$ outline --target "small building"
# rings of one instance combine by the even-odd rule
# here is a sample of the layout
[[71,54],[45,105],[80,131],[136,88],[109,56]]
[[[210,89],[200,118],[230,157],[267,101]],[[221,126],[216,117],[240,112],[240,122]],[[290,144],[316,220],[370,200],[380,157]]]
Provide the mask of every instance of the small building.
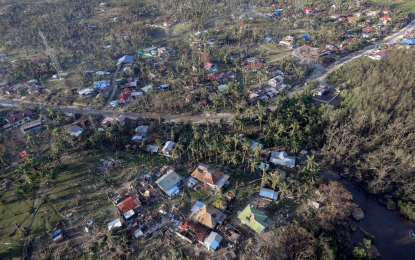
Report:
[[380,17],[379,20],[381,23],[386,24],[392,21],[392,19],[389,15],[385,15],[385,16]]
[[23,123],[29,120],[32,115],[32,112],[28,109],[23,110],[25,111],[13,111],[11,116],[10,116],[4,120],[8,123],[4,126],[2,127],[7,128],[19,126]]
[[173,26],[175,23],[175,21],[171,20],[167,20],[169,21],[164,22],[164,26],[167,27]]
[[83,131],[83,130],[80,126],[76,125],[72,125],[74,126],[71,126],[68,130],[71,135],[76,137],[80,137],[79,136]]
[[209,206],[199,201],[197,201],[192,208],[192,213],[195,214],[194,220],[212,229],[214,229],[215,228],[217,224],[222,224],[226,217],[226,215],[222,211],[211,206]]
[[152,84],[146,86],[140,89],[142,90],[142,91],[148,94],[148,93],[152,92],[153,88]]
[[167,141],[162,149],[162,153],[166,156],[172,156],[174,144],[174,142],[170,141],[168,141],[168,143]]
[[85,96],[89,95],[94,92],[94,89],[92,88],[88,88],[78,91],[79,95],[81,96]]
[[25,123],[20,126],[20,129],[22,132],[33,131],[41,129],[43,125],[43,121],[40,119],[38,119],[27,123]]
[[223,173],[223,172],[203,164],[200,164],[193,172],[191,176],[212,188],[217,190],[221,190],[223,187],[229,183],[229,175]]
[[273,200],[278,200],[278,193],[273,190],[264,188],[263,187],[260,191],[259,195],[266,198]]
[[162,191],[170,197],[175,196],[173,195],[178,194],[179,190],[179,188],[182,184],[182,182],[184,178],[178,174],[173,170],[169,170],[168,172],[156,181],[156,183]]
[[115,116],[105,117],[101,123],[101,126],[106,127],[108,127],[117,122],[121,124],[124,123],[127,118],[125,115],[121,115],[117,117]]
[[122,227],[122,223],[121,223],[120,219],[115,219],[117,220],[111,221],[111,222],[107,224],[108,230],[109,230],[113,229],[111,228]]
[[213,71],[217,70],[217,66],[211,63],[207,63],[204,67],[205,69],[209,71]]
[[126,55],[122,57],[118,60],[117,65],[117,66],[123,64],[132,64],[133,62],[133,58],[134,60],[133,56]]
[[63,232],[61,229],[59,229],[55,231],[52,235],[52,237],[53,241],[57,243],[58,242],[62,241],[64,239]]
[[270,158],[270,162],[275,164],[290,167],[294,167],[295,165],[295,156],[288,156],[288,154],[284,151],[272,151],[271,154]]
[[94,88],[98,89],[99,90],[104,90],[102,89],[106,88],[110,86],[110,84],[109,80],[100,80],[102,81],[97,81],[93,82]]
[[209,235],[204,242],[204,244],[208,249],[209,250],[214,251],[218,248],[221,241],[222,241],[223,237],[217,233],[212,231]]
[[314,9],[311,7],[309,7],[305,9],[304,12],[306,14],[313,14],[314,13]]
[[149,56],[151,57],[156,55],[158,52],[157,47],[153,47],[155,46],[141,50],[138,51],[138,52],[140,55]]
[[409,46],[415,45],[415,39],[413,39],[405,38],[405,39],[401,41],[401,44],[411,45]]
[[137,195],[133,197],[130,196],[125,199],[120,203],[116,205],[116,206],[119,211],[124,217],[126,220],[135,215],[134,209],[138,207],[142,204],[141,203]]
[[270,165],[266,163],[262,162],[260,162],[259,166],[257,168],[261,170],[263,170],[265,166],[265,171],[266,170],[268,170]]
[[391,52],[392,54],[392,50],[388,50],[388,49],[386,50],[382,50],[374,53],[373,56],[367,56],[370,58],[376,60],[380,60],[384,58],[390,54]]
[[145,140],[143,139],[147,138],[148,134],[148,126],[146,125],[142,125],[138,126],[135,130],[136,134],[133,136],[133,140]]
[[118,102],[118,104],[125,104],[129,102],[130,100],[131,93],[123,93],[121,94],[120,94],[117,100]]
[[275,77],[269,80],[268,84],[273,87],[275,87],[283,83],[284,79],[283,77],[278,75],[278,76]]
[[160,56],[166,53],[167,51],[168,50],[164,47],[162,47],[158,49],[158,55]]
[[207,238],[209,234],[208,230],[190,221],[186,221],[183,223],[179,224],[179,231],[175,233],[181,238],[185,240],[190,243],[196,242],[203,244],[204,242]]
[[272,222],[265,214],[265,213],[259,210],[255,207],[252,205],[248,204],[242,211],[238,211],[237,216],[241,221],[244,224],[248,226],[256,232],[256,233],[261,234]]
[[221,92],[223,92],[227,90],[228,88],[229,87],[225,84],[217,86],[217,89]]
[[154,153],[158,153],[159,147],[154,145],[147,145],[146,147],[146,151],[149,152]]

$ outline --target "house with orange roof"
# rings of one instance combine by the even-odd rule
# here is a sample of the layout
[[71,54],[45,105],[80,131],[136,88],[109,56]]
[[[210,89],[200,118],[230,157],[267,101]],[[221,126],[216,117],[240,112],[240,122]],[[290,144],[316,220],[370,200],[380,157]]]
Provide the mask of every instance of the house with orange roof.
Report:
[[217,224],[221,224],[225,220],[226,216],[222,211],[211,206],[204,204],[203,202],[197,201],[192,208],[192,213],[195,214],[194,219],[196,221],[202,224],[207,227],[214,229],[215,228]]
[[228,178],[229,180],[229,175],[225,174],[221,171],[208,166],[203,164],[201,164],[192,172],[192,177],[198,180],[204,184],[212,188],[217,190],[221,190],[223,186],[224,186],[229,183]]
[[131,217],[135,215],[134,209],[139,207],[141,204],[140,200],[139,200],[137,195],[133,197],[128,197],[118,204],[116,206],[119,211],[124,217],[125,219],[129,219]]

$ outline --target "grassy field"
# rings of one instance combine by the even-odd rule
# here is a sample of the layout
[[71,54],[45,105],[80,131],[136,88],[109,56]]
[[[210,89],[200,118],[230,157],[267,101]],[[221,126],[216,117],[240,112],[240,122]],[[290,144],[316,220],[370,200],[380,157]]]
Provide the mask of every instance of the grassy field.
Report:
[[415,1],[413,0],[372,0],[371,2],[383,5],[389,6],[389,8],[394,9],[404,9],[409,10],[412,15],[414,15],[415,13]]
[[[103,226],[118,216],[112,204],[107,198],[106,192],[115,188],[119,188],[119,184],[114,184],[111,188],[104,180],[104,176],[99,175],[100,171],[96,166],[100,159],[116,156],[102,151],[94,155],[72,158],[68,167],[58,174],[51,184],[37,194],[43,197],[48,194],[50,198],[50,202],[42,204],[34,220],[30,235],[38,236],[46,232],[49,236],[56,223],[64,219],[69,228],[81,225],[92,219],[99,226]],[[3,191],[5,204],[0,204],[0,259],[21,256],[23,243],[28,238],[15,227],[18,222],[22,228],[28,225],[33,215],[26,203],[33,207],[34,201],[13,195],[16,188],[12,184],[7,190]],[[120,158],[124,165],[110,172],[110,176],[120,183],[125,183],[137,170],[155,168],[168,162],[166,157],[161,156],[122,154]],[[7,206],[12,212],[8,211]]]

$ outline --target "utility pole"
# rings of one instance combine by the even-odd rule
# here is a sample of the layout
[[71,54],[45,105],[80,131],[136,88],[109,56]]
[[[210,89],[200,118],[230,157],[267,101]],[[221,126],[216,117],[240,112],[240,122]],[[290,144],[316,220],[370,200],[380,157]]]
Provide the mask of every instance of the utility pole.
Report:
[[60,80],[62,79],[61,75],[63,72],[63,71],[55,56],[51,51],[51,49],[49,45],[45,36],[42,31],[39,30],[39,34],[42,39],[44,44],[46,48],[46,50],[52,61],[52,63],[55,69]]

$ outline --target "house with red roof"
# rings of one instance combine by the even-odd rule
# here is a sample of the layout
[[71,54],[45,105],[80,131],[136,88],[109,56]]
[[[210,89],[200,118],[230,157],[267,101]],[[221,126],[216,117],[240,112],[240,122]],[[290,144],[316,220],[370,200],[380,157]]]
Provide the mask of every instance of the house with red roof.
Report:
[[369,32],[373,31],[374,27],[373,27],[369,26],[371,27],[366,27],[361,30],[366,33],[371,33]]
[[32,112],[28,109],[23,110],[25,111],[13,111],[11,116],[9,116],[6,120],[7,124],[2,127],[7,128],[15,127],[19,126],[26,121],[30,120],[31,115],[32,117]]
[[386,16],[381,16],[383,17],[379,18],[379,21],[383,23],[383,24],[387,24],[388,22],[392,21],[392,18],[388,15],[384,15]]
[[388,9],[384,10],[381,12],[384,14],[388,14],[392,13],[392,11]]
[[312,14],[314,11],[315,10],[311,7],[309,7],[305,9],[304,12],[306,14]]
[[218,79],[220,76],[220,74],[216,73],[212,73],[208,75],[207,75],[206,79],[205,77],[206,81],[212,81]]
[[116,206],[119,211],[124,217],[126,219],[128,219],[135,214],[134,209],[139,207],[141,204],[140,200],[139,200],[137,195],[133,197],[128,197],[118,204]]
[[217,70],[217,66],[211,63],[207,63],[204,67],[206,70],[211,71]]
[[175,24],[175,21],[171,20],[169,20],[165,22],[164,25],[165,27],[169,27]]
[[210,232],[205,228],[190,221],[186,221],[183,223],[179,224],[179,229],[176,233],[179,237],[185,240],[190,243],[192,243],[196,241],[202,244],[203,244],[206,239],[209,235]]
[[120,94],[117,100],[119,104],[124,104],[128,103],[130,99],[131,93],[124,93]]
[[367,56],[370,58],[374,60],[380,60],[387,56],[391,53],[392,53],[392,50],[386,49],[388,50],[383,50],[375,52],[372,56]]

